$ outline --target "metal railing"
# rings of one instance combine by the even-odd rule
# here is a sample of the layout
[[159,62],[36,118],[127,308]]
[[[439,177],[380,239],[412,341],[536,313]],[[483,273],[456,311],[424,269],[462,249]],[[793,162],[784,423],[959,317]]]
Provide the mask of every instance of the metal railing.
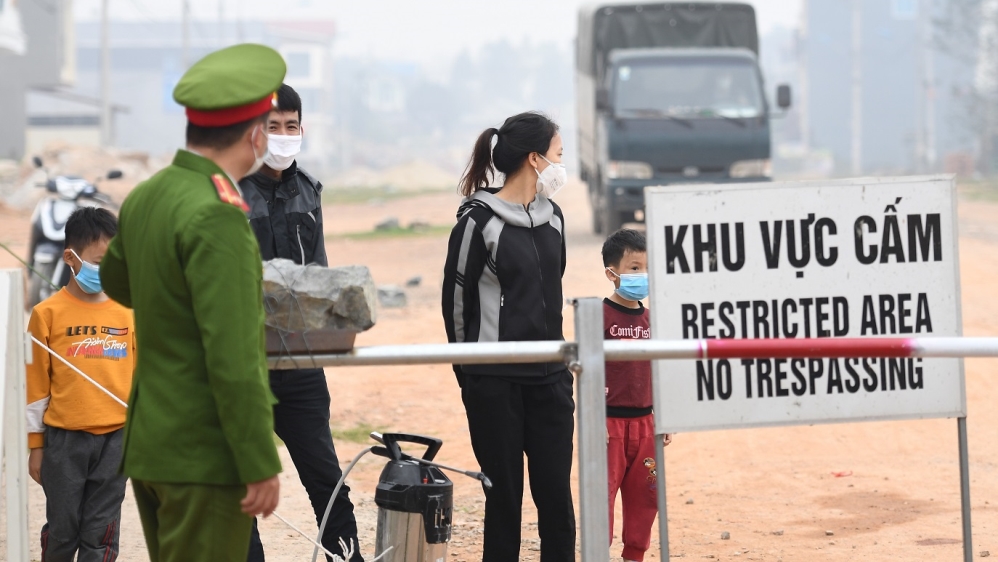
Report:
[[[475,364],[545,362],[564,362],[577,377],[580,513],[579,530],[583,562],[606,561],[609,551],[607,476],[605,429],[605,360],[705,359],[709,358],[884,357],[998,357],[998,338],[895,338],[768,340],[651,340],[629,341],[603,339],[603,306],[600,299],[581,299],[574,302],[576,342],[553,341],[385,346],[359,348],[344,354],[271,357],[271,368],[436,364]],[[24,427],[24,349],[21,272],[13,269],[0,275],[0,339],[5,339],[5,382],[0,388],[3,447],[6,453],[8,560],[27,560],[27,504],[26,435]],[[958,419],[965,559],[972,560],[969,508],[969,479],[966,469],[967,450],[965,417]],[[664,559],[668,559],[663,450],[658,446],[660,523]]]
[[[688,340],[605,340],[603,344],[605,360],[612,361],[679,359],[756,358],[906,357],[998,357],[998,337],[939,337],[935,338],[857,338],[722,340],[710,339]],[[574,342],[556,341],[444,344],[417,344],[362,347],[341,354],[289,355],[269,357],[269,368],[282,369],[302,367],[389,366],[428,364],[488,364],[544,362],[570,362],[577,358],[579,345]]]
[[[605,398],[605,361],[679,359],[752,358],[909,357],[998,357],[998,338],[939,337],[935,338],[854,338],[723,340],[711,339],[689,340],[603,340],[603,305],[599,298],[574,300],[576,342],[554,341],[395,345],[357,348],[347,353],[306,356],[270,357],[270,368],[415,365],[420,364],[483,364],[549,362],[564,362],[577,377],[578,451],[580,506],[579,532],[583,562],[606,561],[609,550]],[[966,441],[965,418],[960,418],[958,425],[961,460],[961,487],[963,502],[965,556],[971,555],[969,497],[969,479],[966,468]],[[658,446],[660,529],[664,560],[668,558],[668,538],[665,513],[664,461],[662,448]]]

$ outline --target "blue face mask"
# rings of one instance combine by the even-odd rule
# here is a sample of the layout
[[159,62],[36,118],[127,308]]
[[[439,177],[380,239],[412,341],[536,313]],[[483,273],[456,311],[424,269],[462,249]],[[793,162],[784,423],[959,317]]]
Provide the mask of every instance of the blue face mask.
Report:
[[639,301],[648,297],[649,293],[648,278],[647,273],[619,274],[607,268],[607,270],[620,279],[620,286],[615,292],[620,296],[625,299],[633,301]]
[[74,250],[70,249],[74,256],[80,261],[82,265],[79,273],[73,272],[74,278],[81,290],[88,294],[97,294],[102,292],[102,287],[99,272],[99,267],[83,260],[79,256]]

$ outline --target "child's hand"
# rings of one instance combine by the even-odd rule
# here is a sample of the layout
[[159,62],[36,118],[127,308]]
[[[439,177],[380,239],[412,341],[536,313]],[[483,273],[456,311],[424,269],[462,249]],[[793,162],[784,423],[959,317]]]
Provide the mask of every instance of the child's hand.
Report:
[[672,440],[673,434],[664,434],[663,437],[663,447],[668,445],[671,444]]
[[37,483],[41,486],[41,468],[43,457],[43,448],[36,448],[30,450],[28,462],[29,476]]

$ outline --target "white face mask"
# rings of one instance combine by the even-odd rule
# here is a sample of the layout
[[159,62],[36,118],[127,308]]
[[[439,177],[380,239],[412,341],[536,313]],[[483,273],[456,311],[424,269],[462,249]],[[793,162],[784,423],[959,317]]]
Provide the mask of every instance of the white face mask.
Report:
[[553,198],[556,193],[567,183],[567,171],[565,165],[560,163],[552,163],[542,155],[540,157],[550,164],[541,172],[536,170],[538,177],[536,184],[537,193],[542,195],[549,199]]
[[244,175],[248,176],[252,175],[259,171],[263,164],[268,152],[266,147],[263,154],[258,156],[256,152],[255,143],[255,139],[257,135],[261,130],[261,128],[256,128],[251,137],[251,148],[254,154],[255,160],[253,165],[249,171]]
[[270,168],[277,171],[283,171],[290,167],[301,150],[303,136],[303,132],[299,135],[284,135],[268,134],[268,151],[263,163]]

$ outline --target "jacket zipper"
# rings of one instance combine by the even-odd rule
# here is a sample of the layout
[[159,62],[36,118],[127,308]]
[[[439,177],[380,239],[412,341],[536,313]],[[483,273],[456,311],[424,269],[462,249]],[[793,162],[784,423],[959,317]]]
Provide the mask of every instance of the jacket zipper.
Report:
[[[542,294],[541,303],[542,301],[542,310],[545,327],[545,332],[547,330],[546,301],[543,294],[544,286],[544,281],[543,272],[541,268],[541,262],[534,234],[534,224],[532,216],[527,205],[523,205],[530,222],[530,235],[532,246],[534,250],[537,261],[540,283]],[[548,369],[545,363],[544,368],[546,375]],[[545,333],[545,338],[547,338],[547,333]]]
[[500,308],[498,322],[498,332],[500,341],[505,341],[501,338],[503,338],[504,331],[503,329],[505,325],[503,308],[504,306],[504,295],[501,291],[500,296]]
[[299,246],[301,254],[302,266],[305,266],[305,256],[302,242],[300,232],[300,224],[296,226],[297,239]]

